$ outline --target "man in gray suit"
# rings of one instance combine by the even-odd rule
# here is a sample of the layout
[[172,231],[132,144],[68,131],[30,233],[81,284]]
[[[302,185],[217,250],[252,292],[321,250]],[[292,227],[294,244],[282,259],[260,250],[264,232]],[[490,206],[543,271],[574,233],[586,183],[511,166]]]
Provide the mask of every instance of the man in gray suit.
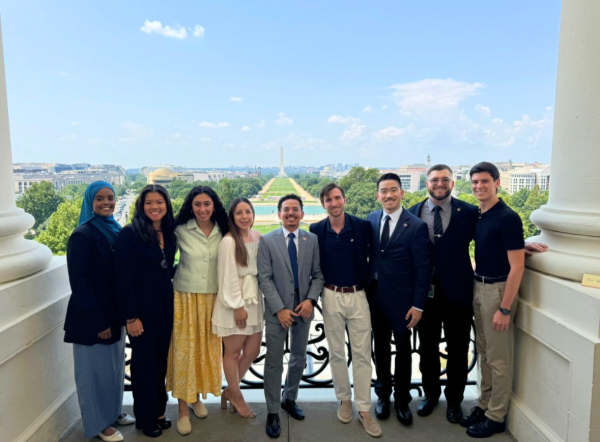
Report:
[[277,438],[280,434],[279,414],[281,382],[283,368],[284,346],[289,328],[291,330],[290,357],[281,406],[289,415],[298,420],[304,419],[304,414],[296,402],[299,386],[306,362],[306,354],[310,325],[314,315],[313,310],[323,289],[324,281],[320,268],[319,247],[316,235],[299,229],[300,222],[304,216],[302,200],[296,195],[290,194],[281,198],[278,203],[278,215],[282,222],[282,227],[261,237],[259,242],[258,263],[258,280],[265,299],[266,343],[267,349],[264,372],[264,389],[268,413],[266,427],[267,436]]

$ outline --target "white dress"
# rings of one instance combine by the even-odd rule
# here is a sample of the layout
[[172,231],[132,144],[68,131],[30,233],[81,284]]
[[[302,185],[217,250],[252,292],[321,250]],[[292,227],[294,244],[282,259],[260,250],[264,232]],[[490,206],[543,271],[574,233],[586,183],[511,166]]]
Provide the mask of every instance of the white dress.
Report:
[[[226,236],[220,241],[218,255],[218,287],[217,301],[214,306],[212,320],[212,331],[220,337],[234,335],[251,335],[263,330],[263,296],[259,289],[257,277],[257,264],[258,242],[245,243],[248,253],[248,265],[243,267],[238,265],[235,258],[235,240],[230,236]],[[234,310],[244,306],[248,314],[246,326],[243,330],[235,326]]]

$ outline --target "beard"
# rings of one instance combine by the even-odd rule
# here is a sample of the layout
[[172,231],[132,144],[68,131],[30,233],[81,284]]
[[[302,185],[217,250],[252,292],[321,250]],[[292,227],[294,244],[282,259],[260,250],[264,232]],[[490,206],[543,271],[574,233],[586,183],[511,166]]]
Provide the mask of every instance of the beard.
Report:
[[433,191],[429,190],[428,191],[429,195],[434,199],[440,201],[444,200],[450,196],[452,191],[452,189],[447,189],[441,197],[440,196],[436,196]]

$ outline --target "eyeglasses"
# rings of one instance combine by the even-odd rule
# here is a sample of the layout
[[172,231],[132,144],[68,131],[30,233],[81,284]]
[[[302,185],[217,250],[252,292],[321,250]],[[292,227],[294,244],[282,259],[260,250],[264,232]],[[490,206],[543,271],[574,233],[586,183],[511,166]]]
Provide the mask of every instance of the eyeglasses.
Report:
[[445,177],[445,178],[438,179],[440,178],[434,178],[427,180],[429,183],[433,184],[437,184],[441,182],[444,184],[448,184],[453,181],[452,179]]
[[161,252],[163,256],[163,258],[160,264],[163,270],[168,268],[168,265],[165,254],[163,249],[161,247]]

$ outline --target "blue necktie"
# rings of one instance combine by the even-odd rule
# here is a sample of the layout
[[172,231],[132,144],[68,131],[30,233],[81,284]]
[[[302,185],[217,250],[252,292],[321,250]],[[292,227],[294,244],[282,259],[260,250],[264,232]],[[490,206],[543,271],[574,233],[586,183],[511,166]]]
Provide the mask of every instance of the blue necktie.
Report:
[[294,279],[294,288],[297,292],[299,288],[298,277],[298,264],[297,249],[294,241],[295,235],[294,233],[289,233],[288,236],[289,239],[288,244],[288,252],[290,260],[293,275]]

